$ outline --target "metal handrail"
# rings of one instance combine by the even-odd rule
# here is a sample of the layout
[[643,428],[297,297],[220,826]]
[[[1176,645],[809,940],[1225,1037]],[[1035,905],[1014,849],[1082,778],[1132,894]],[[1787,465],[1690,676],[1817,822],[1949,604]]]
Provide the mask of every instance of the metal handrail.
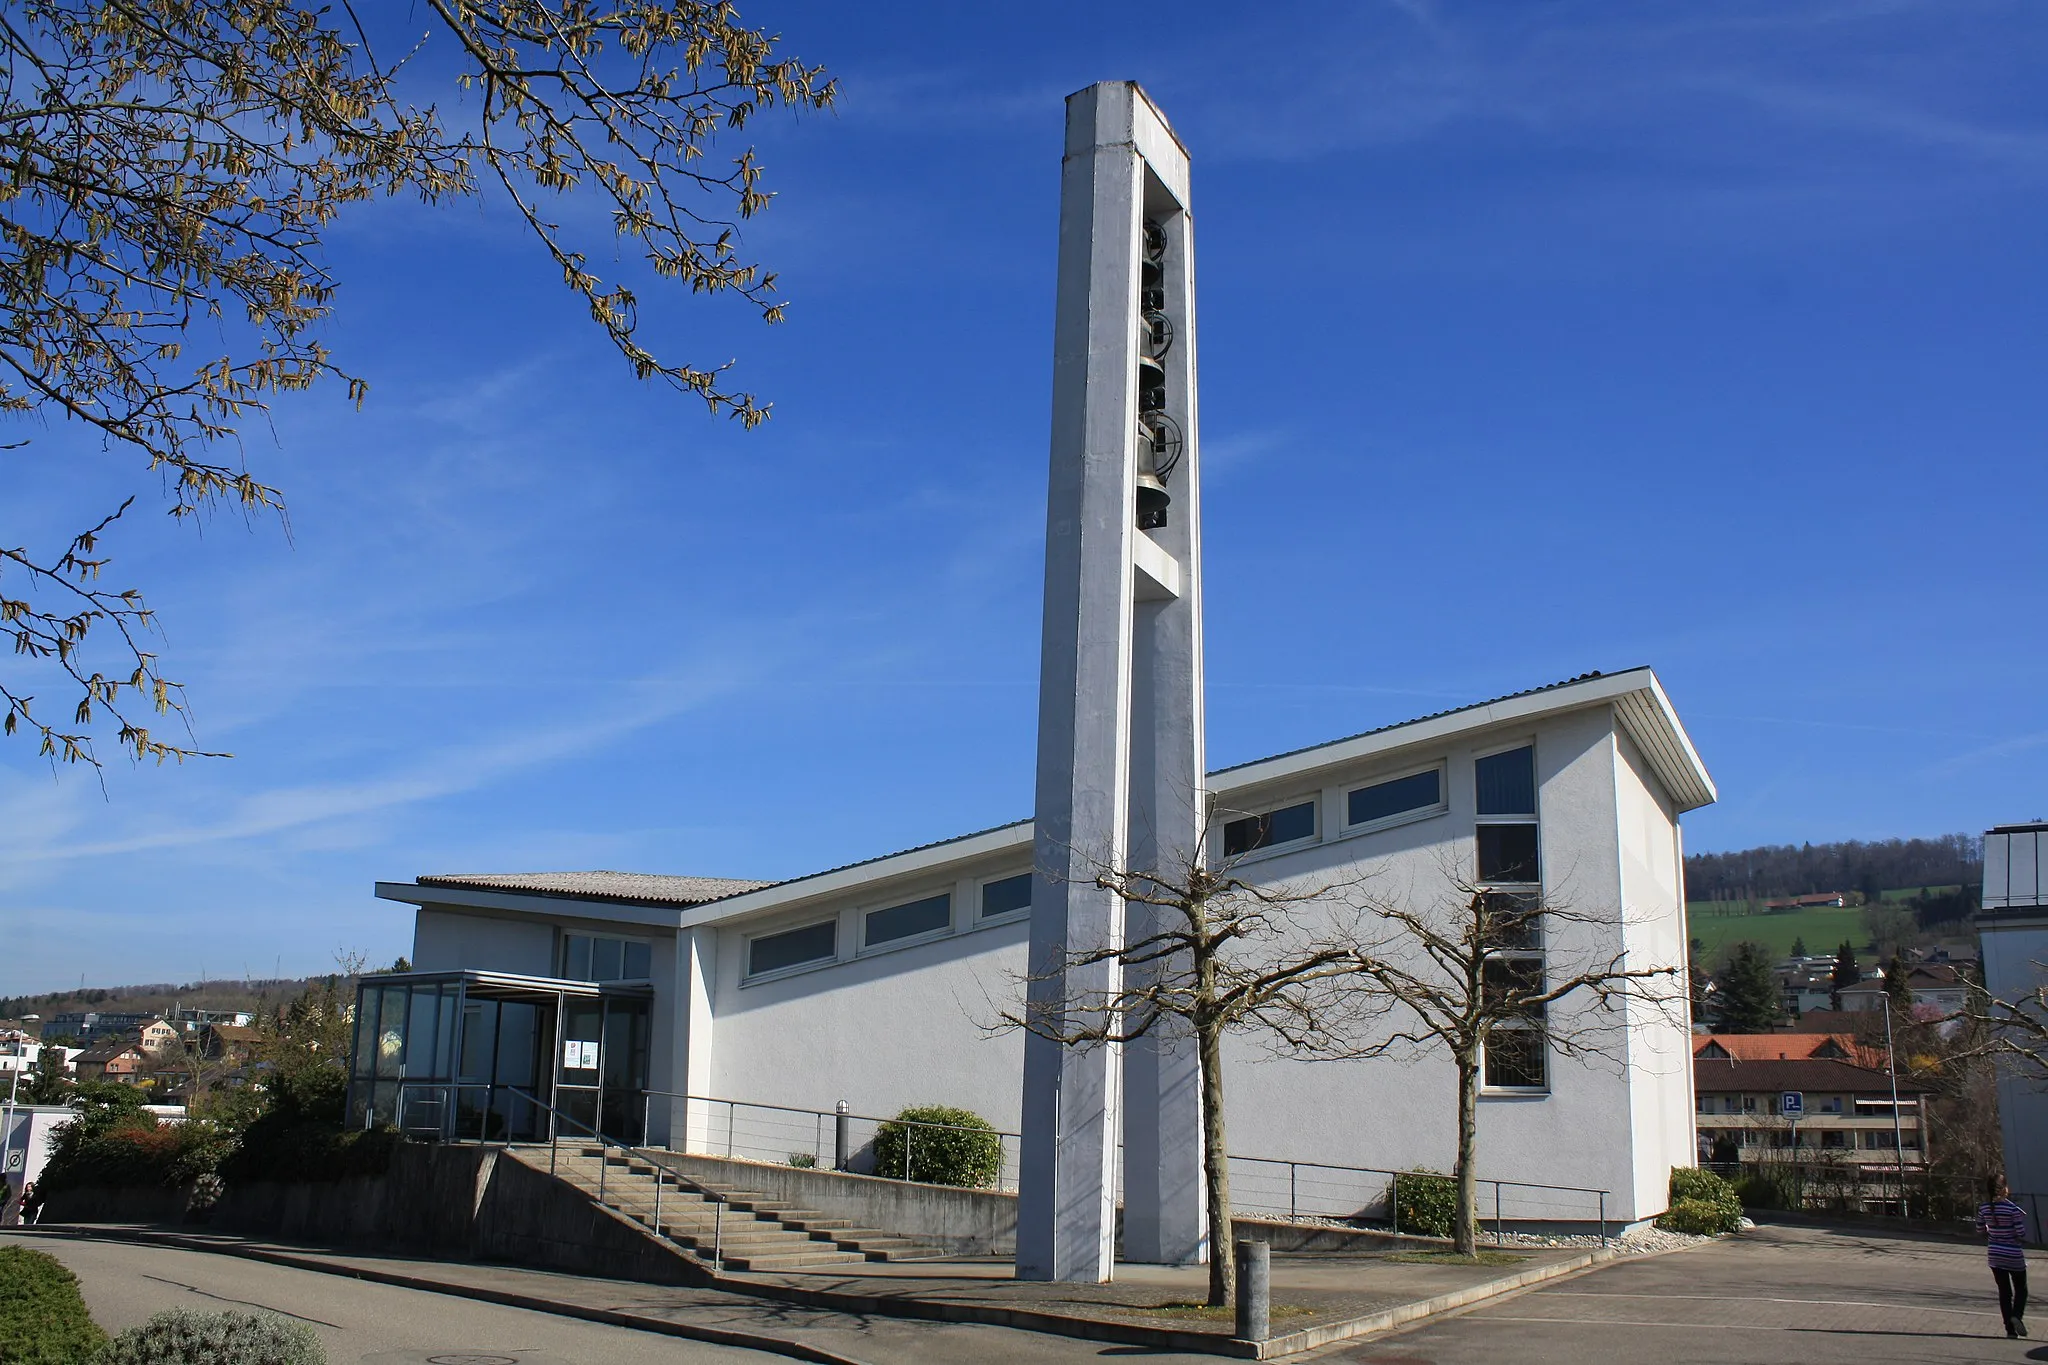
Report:
[[[812,1109],[677,1092],[654,1090],[644,1092],[650,1102],[648,1112],[643,1114],[643,1133],[647,1132],[653,1097],[688,1102],[728,1106],[727,1157],[733,1154],[735,1113],[741,1107],[812,1117],[822,1120],[843,1118],[854,1121],[977,1132],[991,1132],[1000,1138],[1021,1138],[1022,1134],[1006,1130],[970,1128],[965,1126]],[[1290,1220],[1299,1219],[1298,1175],[1301,1168],[1388,1178],[1388,1206],[1395,1234],[1400,1235],[1396,1182],[1402,1177],[1448,1179],[1444,1173],[1354,1166],[1312,1161],[1232,1155],[1230,1161],[1289,1167]],[[1608,1244],[1606,1201],[1612,1190],[1536,1182],[1480,1178],[1477,1183],[1492,1186],[1496,1244],[1504,1241],[1503,1188],[1552,1191],[1597,1197],[1601,1243]],[[905,1179],[911,1165],[911,1141],[906,1140]]]
[[617,1148],[629,1156],[638,1156],[656,1169],[653,1232],[662,1236],[661,1202],[665,1174],[681,1188],[687,1188],[714,1205],[714,1242],[711,1259],[723,1270],[722,1243],[723,1208],[728,1201],[728,1195],[689,1177],[660,1158],[673,1154],[633,1145],[610,1136],[519,1087],[506,1084],[470,1082],[413,1082],[400,1080],[394,1104],[394,1118],[401,1129],[406,1089],[444,1090],[452,1095],[464,1089],[498,1091],[513,1095],[549,1115],[550,1176],[557,1174],[561,1124],[567,1122],[595,1139],[601,1148],[597,1199],[603,1203],[609,1162],[603,1155],[604,1148]]

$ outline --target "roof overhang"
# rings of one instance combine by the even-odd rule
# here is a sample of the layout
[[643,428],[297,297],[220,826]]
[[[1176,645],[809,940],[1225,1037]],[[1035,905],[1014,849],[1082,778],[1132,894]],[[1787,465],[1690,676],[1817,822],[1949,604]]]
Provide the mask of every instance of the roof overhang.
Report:
[[461,985],[468,997],[480,999],[528,999],[545,996],[596,998],[603,996],[651,996],[651,987],[641,983],[601,983],[474,969],[449,969],[367,975],[359,979],[359,986],[405,985],[410,986]]
[[1622,727],[1628,732],[1681,813],[1713,803],[1718,795],[1714,784],[1654,672],[1647,667],[1582,679],[1433,716],[1213,773],[1211,787],[1219,793],[1300,777],[1321,769],[1360,761],[1399,749],[1429,744],[1490,726],[1531,722],[1598,704],[1611,704]]
[[475,911],[496,916],[511,915],[544,918],[553,923],[567,916],[673,930],[684,907],[675,905],[653,905],[553,895],[541,892],[494,891],[481,889],[379,881],[374,888],[378,898],[420,906]]

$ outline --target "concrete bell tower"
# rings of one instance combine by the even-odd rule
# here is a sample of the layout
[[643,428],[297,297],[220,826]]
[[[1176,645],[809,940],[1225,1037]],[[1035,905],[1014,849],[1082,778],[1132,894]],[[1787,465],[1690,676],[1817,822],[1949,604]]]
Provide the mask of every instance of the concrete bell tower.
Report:
[[[1205,786],[1195,325],[1188,155],[1159,110],[1134,82],[1102,82],[1069,96],[1062,176],[1039,732],[1028,1006],[1071,1029],[1120,985],[1117,964],[1071,969],[1066,955],[1145,935],[1147,915],[1094,883],[1103,868],[1176,872],[1199,858]],[[1187,1264],[1207,1257],[1199,1119],[1200,1071],[1191,1037],[1152,1035],[1131,1044],[1073,1048],[1034,1033],[1026,1036],[1017,1264],[1019,1278],[1087,1282],[1112,1278],[1120,1143],[1126,1260]]]

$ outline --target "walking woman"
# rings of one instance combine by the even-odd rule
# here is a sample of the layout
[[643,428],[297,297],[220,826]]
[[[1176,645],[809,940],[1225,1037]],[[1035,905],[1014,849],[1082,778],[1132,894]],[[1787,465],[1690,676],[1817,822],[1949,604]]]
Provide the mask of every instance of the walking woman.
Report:
[[1986,1190],[1988,1201],[1978,1210],[1977,1225],[1988,1241],[1988,1261],[1997,1284],[2001,1309],[2009,1339],[2028,1336],[2024,1320],[2027,1298],[2026,1262],[2022,1248],[2026,1232],[2026,1216],[2022,1207],[2009,1198],[2006,1182],[2000,1175],[1987,1177]]

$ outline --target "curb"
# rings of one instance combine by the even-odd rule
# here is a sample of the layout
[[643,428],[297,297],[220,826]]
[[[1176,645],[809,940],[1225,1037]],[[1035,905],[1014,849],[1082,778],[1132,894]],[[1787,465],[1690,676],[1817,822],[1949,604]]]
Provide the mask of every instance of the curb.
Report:
[[371,1282],[464,1298],[719,1345],[751,1349],[823,1365],[871,1365],[865,1361],[799,1342],[732,1329],[697,1326],[613,1309],[594,1308],[537,1296],[334,1262],[319,1257],[139,1229],[97,1230],[88,1226],[72,1225],[48,1228],[8,1229],[30,1235],[83,1240],[117,1240],[219,1254]]

